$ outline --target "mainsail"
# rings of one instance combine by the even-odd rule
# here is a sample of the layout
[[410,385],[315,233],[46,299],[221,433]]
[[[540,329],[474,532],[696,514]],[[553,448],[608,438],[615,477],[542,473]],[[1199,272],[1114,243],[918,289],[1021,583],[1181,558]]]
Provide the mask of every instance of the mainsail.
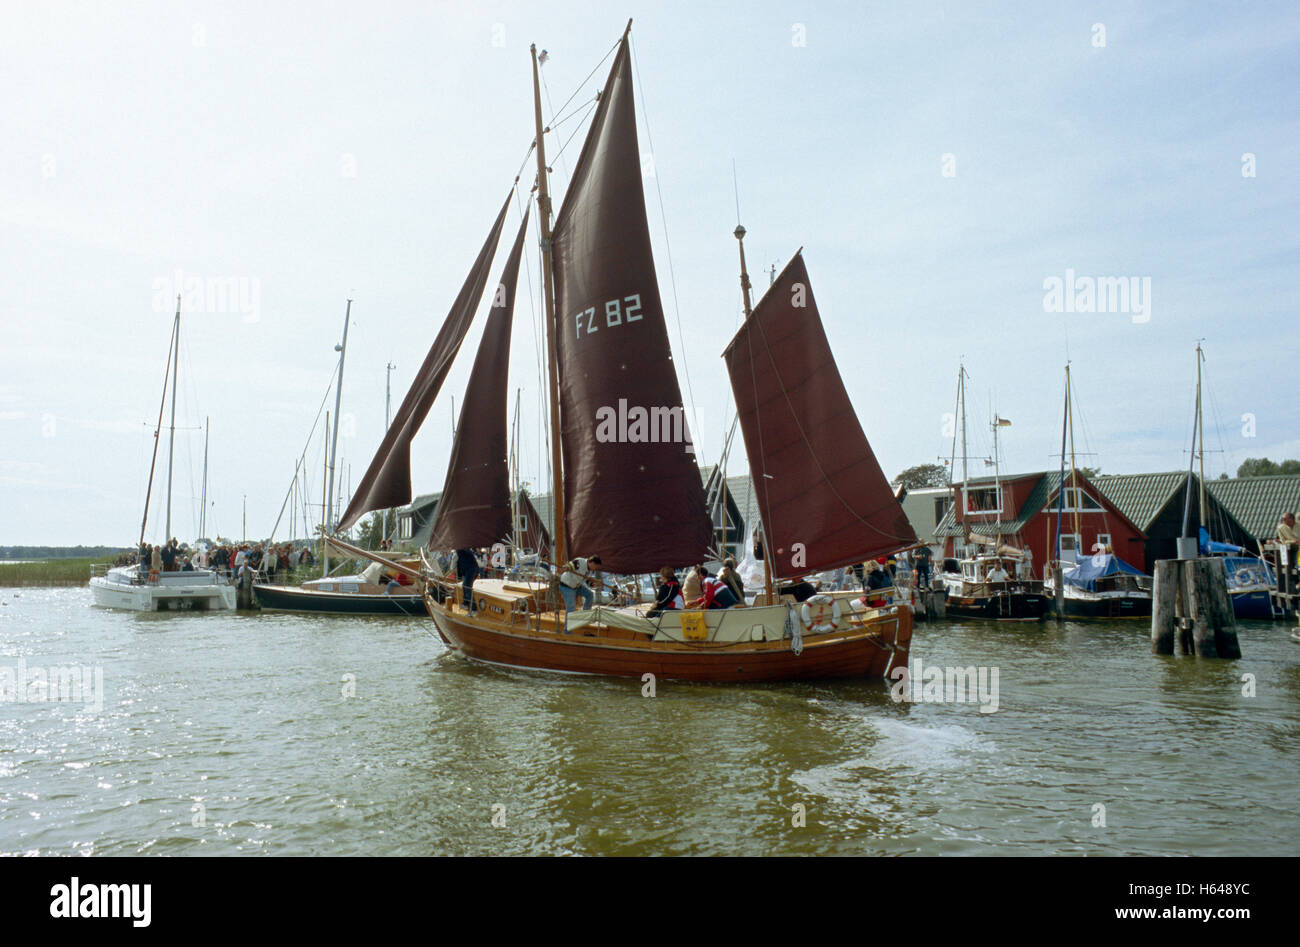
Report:
[[508,196],[489,235],[413,383],[391,423],[379,448],[338,525],[339,530],[348,529],[366,512],[399,506],[411,502],[410,443],[428,414],[472,321],[488,279],[490,264],[496,248],[509,203]]
[[724,352],[739,416],[773,573],[784,578],[854,563],[916,543],[916,536],[877,462],[851,404],[828,343],[800,251],[778,277]]
[[501,277],[468,382],[446,476],[428,545],[435,549],[483,548],[508,539],[511,531],[511,509],[509,483],[507,415],[509,357],[513,309],[519,266],[528,218],[525,214]]
[[553,243],[566,522],[570,555],[600,555],[605,568],[614,573],[654,572],[663,566],[701,561],[713,535],[673,363],[654,266],[641,177],[627,37],[622,41],[554,228]]

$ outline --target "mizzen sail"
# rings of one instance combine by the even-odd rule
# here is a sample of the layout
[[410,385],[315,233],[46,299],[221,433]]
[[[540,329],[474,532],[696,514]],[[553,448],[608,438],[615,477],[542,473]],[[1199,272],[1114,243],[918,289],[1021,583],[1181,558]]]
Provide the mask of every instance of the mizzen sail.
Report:
[[483,548],[508,539],[511,531],[507,415],[509,357],[513,309],[520,260],[528,219],[525,214],[494,295],[491,309],[468,382],[445,481],[428,544],[433,549]]
[[663,566],[700,562],[711,540],[712,532],[671,353],[654,266],[642,185],[627,37],[622,41],[554,228],[553,243],[566,522],[570,555],[600,555],[605,568],[616,573],[654,572]]
[[349,529],[365,512],[408,504],[412,498],[410,467],[410,445],[433,404],[444,380],[471,324],[488,279],[490,264],[496,248],[509,203],[507,198],[472,268],[436,338],[339,524],[339,530]]
[[854,563],[913,544],[917,539],[872,451],[851,404],[829,346],[815,302],[803,258],[799,252],[778,277],[724,352],[750,465],[750,469],[774,574],[786,578]]

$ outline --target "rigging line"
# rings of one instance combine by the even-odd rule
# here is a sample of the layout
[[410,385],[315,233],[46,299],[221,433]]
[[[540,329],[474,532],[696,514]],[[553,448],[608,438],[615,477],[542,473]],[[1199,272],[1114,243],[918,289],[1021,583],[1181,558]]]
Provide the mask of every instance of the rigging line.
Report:
[[[677,324],[683,367],[692,414],[698,431],[702,438],[703,433],[693,392],[689,368],[688,351],[684,340],[676,280],[667,222],[659,176],[656,169],[653,174],[660,208],[672,290],[675,317]],[[639,73],[639,57],[633,56],[633,62],[642,108],[642,117],[644,121],[652,160],[655,152],[648,114],[647,101]],[[697,453],[695,460],[698,465],[703,459]],[[629,36],[629,44],[634,43]],[[630,52],[635,52],[634,45]]]
[[[563,154],[578,132],[583,129],[584,125],[580,122],[566,140],[554,156],[552,160],[558,160]],[[587,116],[596,108],[598,103],[593,100],[588,106],[588,111],[581,117],[585,120]],[[565,173],[566,178],[569,177],[567,169]]]
[[570,113],[560,118],[553,119],[549,124],[544,131],[548,132],[553,131],[579,114],[582,109],[586,108],[591,104],[599,102],[599,96],[593,96],[590,100],[585,100]]
[[514,177],[516,187],[527,165],[536,146],[535,139],[529,146],[519,168]]
[[[587,83],[600,69],[605,62],[618,48],[622,41],[620,37],[613,45],[585,78],[581,81],[567,100],[561,106],[559,111],[563,111],[583,89]],[[544,88],[546,87],[544,70],[539,70]],[[546,89],[549,107],[550,103],[549,89]],[[559,114],[552,107],[552,115]]]
[[[538,76],[540,77],[543,89],[545,91],[548,107],[551,109],[552,121],[557,113],[552,104],[548,86],[547,85],[544,71],[538,68]],[[564,149],[562,148],[551,159],[558,162],[562,155]],[[570,175],[566,167],[562,166],[563,173],[566,179],[570,179]],[[544,128],[543,133],[546,133]]]

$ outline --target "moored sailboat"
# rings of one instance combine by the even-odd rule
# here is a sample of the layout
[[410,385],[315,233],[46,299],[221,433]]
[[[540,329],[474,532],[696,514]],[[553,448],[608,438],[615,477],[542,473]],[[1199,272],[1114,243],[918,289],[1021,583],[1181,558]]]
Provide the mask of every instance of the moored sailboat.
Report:
[[[1082,492],[1079,487],[1073,440],[1073,400],[1069,364],[1065,368],[1065,400],[1061,454],[1061,477],[1056,502],[1057,509],[1054,560],[1045,571],[1044,590],[1048,597],[1055,600],[1063,618],[1078,619],[1150,618],[1152,612],[1152,577],[1119,557],[1110,549],[1099,545],[1091,557],[1082,557],[1078,544],[1082,534],[1079,521]],[[1062,518],[1066,509],[1065,500],[1067,495],[1074,497],[1069,507],[1073,521],[1071,563],[1063,562]],[[1064,473],[1068,437],[1070,474],[1068,489]],[[1060,594],[1056,595],[1058,573],[1060,577]],[[1104,518],[1107,512],[1099,506],[1097,511]],[[1104,535],[1110,535],[1109,524]]]
[[178,296],[157,427],[154,433],[154,447],[140,535],[141,561],[133,565],[113,567],[91,577],[89,584],[95,606],[138,611],[162,611],[184,609],[202,610],[233,609],[236,604],[235,589],[222,577],[207,569],[154,570],[144,561],[143,550],[163,415],[166,404],[168,380],[170,376],[172,409],[169,442],[166,536],[171,534],[172,456],[174,450],[177,377],[179,369],[179,353],[181,300]]

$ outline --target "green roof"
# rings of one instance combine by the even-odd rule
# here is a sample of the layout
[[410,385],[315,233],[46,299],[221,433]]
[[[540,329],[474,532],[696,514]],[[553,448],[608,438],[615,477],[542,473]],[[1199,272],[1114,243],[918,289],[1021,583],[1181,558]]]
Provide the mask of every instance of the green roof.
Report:
[[1186,487],[1187,471],[1161,473],[1120,475],[1098,475],[1090,479],[1092,483],[1119,512],[1145,533],[1173,497]]
[[1300,505],[1300,475],[1276,475],[1205,481],[1207,489],[1255,539],[1272,538],[1276,533],[1276,527],[1283,513],[1296,512]]

